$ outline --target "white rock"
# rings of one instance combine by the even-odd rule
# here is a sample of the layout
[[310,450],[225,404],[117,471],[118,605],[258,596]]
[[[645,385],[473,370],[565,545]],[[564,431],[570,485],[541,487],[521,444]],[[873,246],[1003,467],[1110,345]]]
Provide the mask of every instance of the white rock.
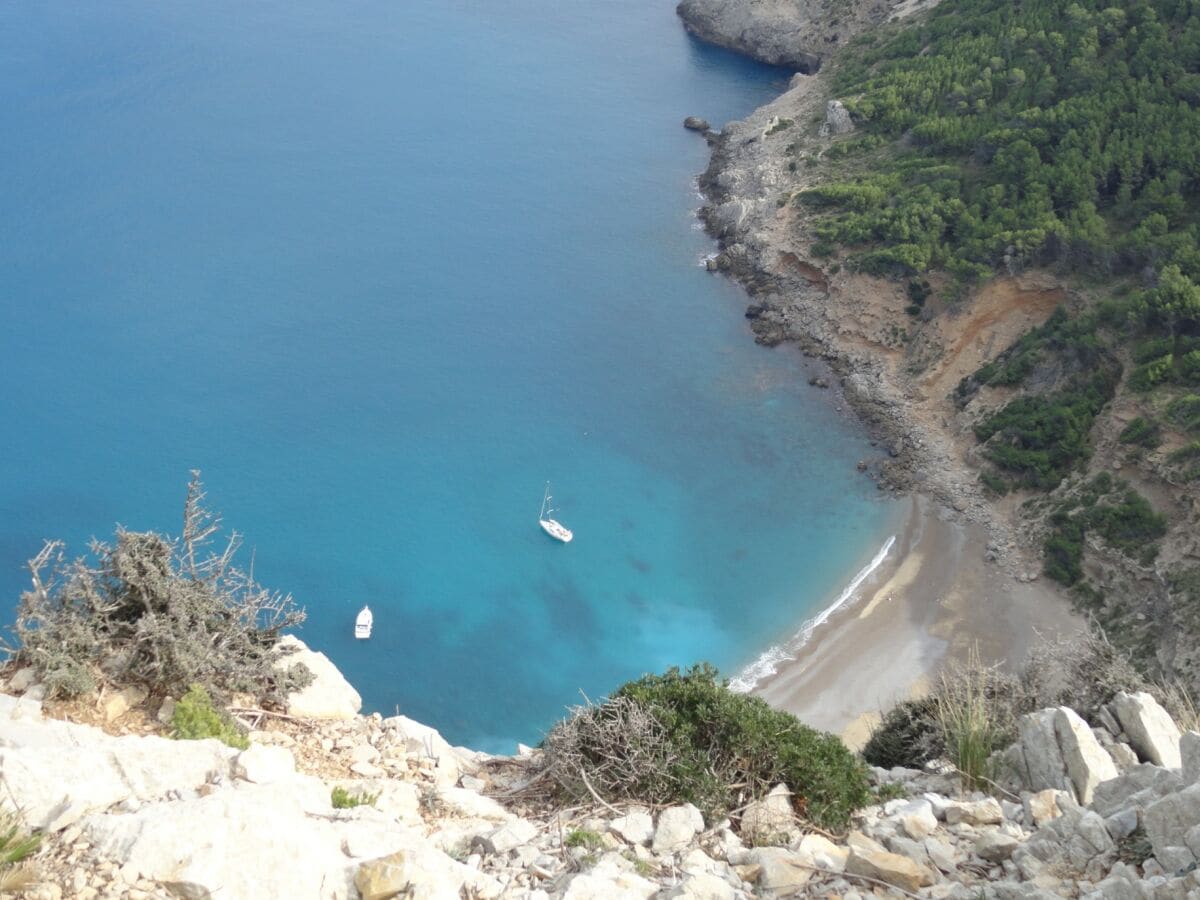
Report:
[[386,771],[380,767],[372,763],[366,762],[357,762],[352,764],[349,768],[352,773],[366,779],[378,779],[386,776]]
[[11,801],[22,810],[30,827],[53,831],[68,827],[88,813],[102,810],[132,798],[141,801],[157,800],[169,791],[191,791],[207,783],[213,776],[228,774],[235,750],[215,741],[176,741],[154,736],[111,737],[95,729],[61,721],[26,717],[5,719],[0,732],[0,773]]
[[384,719],[381,724],[384,730],[396,736],[402,743],[406,752],[413,754],[420,758],[428,758],[434,760],[436,765],[435,774],[440,784],[456,784],[462,772],[462,758],[437,730],[407,717],[398,715]]
[[1139,763],[1137,755],[1127,743],[1123,742],[1116,742],[1111,746],[1105,748],[1109,753],[1120,772],[1126,771]]
[[951,845],[936,837],[932,836],[925,839],[924,845],[927,856],[940,871],[948,874],[956,870],[959,859]]
[[766,797],[761,800],[752,802],[744,810],[741,822],[741,831],[743,838],[753,844],[786,843],[796,827],[796,818],[792,807],[791,792],[785,784],[780,784],[773,787]]
[[845,848],[837,845],[823,836],[815,834],[808,834],[802,838],[796,850],[797,855],[804,861],[808,861],[819,867],[837,872],[844,870],[849,851]]
[[687,846],[695,835],[704,829],[703,815],[692,803],[679,806],[671,807],[660,813],[653,840],[652,849],[655,854],[662,855],[675,852]]
[[1055,722],[1057,710],[1043,709],[1020,717],[1018,724],[1019,736],[1030,789],[1037,791],[1048,789],[1066,789],[1071,788],[1060,746]]
[[854,130],[854,125],[849,112],[839,100],[828,100],[825,120],[820,129],[820,136],[839,135],[848,133]]
[[493,854],[504,854],[535,839],[539,834],[538,827],[523,819],[514,818],[513,820],[501,825],[486,835],[477,839],[477,843],[487,852]]
[[1105,825],[1113,839],[1117,841],[1124,839],[1134,832],[1139,825],[1138,810],[1134,808],[1130,808],[1105,818]]
[[[400,896],[414,900],[459,900],[464,895],[485,899],[497,897],[503,892],[503,885],[494,878],[454,861],[441,852],[419,844],[399,850],[387,857],[361,864],[355,875],[354,884],[359,896],[367,900],[388,900]],[[259,896],[277,896],[265,893]]]
[[37,683],[31,686],[24,692],[23,697],[30,700],[41,701],[45,699],[47,695],[47,688],[45,684]]
[[1200,822],[1185,833],[1184,840],[1185,846],[1198,858],[1200,858]]
[[5,729],[3,724],[6,720],[13,722],[20,720],[31,722],[42,721],[42,701],[23,696],[17,697],[0,693],[0,747],[9,746],[4,739]]
[[350,751],[349,758],[352,763],[362,762],[371,763],[377,762],[381,756],[380,752],[374,747],[367,743],[357,744]]
[[269,784],[293,779],[296,774],[295,760],[291,752],[283,747],[260,745],[253,745],[236,756],[233,765],[233,774],[246,781],[258,784]]
[[812,870],[806,867],[805,860],[782,848],[774,847],[762,847],[751,850],[747,857],[748,864],[759,867],[760,873],[757,880],[758,894],[764,898],[786,897],[798,894],[800,889],[810,880],[813,874]]
[[244,784],[239,790],[220,790],[200,799],[148,804],[134,814],[89,816],[82,825],[98,857],[131,867],[147,878],[163,883],[170,893],[185,897],[288,897],[297,900],[324,900],[323,884],[348,891],[353,865],[343,853],[340,828],[334,823],[307,813],[328,812],[328,792],[317,779],[301,779],[269,785]]
[[574,876],[568,884],[562,896],[562,900],[648,900],[658,892],[659,885],[619,867],[607,859],[598,864],[589,872]]
[[1140,763],[1117,777],[1097,786],[1091,807],[1105,817],[1128,807],[1146,807],[1159,798],[1179,790],[1184,786],[1178,771],[1169,770],[1149,763]]
[[946,806],[946,822],[951,825],[961,824],[976,825],[999,824],[1004,821],[1003,812],[998,802],[993,798],[989,797],[975,802],[952,802]]
[[609,828],[629,843],[635,845],[648,845],[652,838],[654,833],[653,819],[645,809],[635,809],[629,811],[626,815],[613,819],[609,824]]
[[912,839],[919,841],[931,834],[938,828],[938,822],[933,812],[932,805],[926,799],[917,799],[909,801],[896,809],[892,816],[899,824],[902,831]]
[[881,844],[858,831],[852,831],[847,835],[846,844],[848,850],[859,849],[877,852],[887,852]]
[[1197,862],[1195,855],[1185,846],[1168,846],[1156,851],[1155,857],[1167,873],[1175,873],[1187,869],[1193,868]]
[[997,863],[1008,859],[1020,844],[1015,838],[1000,831],[991,831],[983,834],[975,841],[974,850],[979,857],[990,862]]
[[1162,856],[1167,848],[1186,846],[1187,835],[1191,828],[1200,822],[1200,784],[1194,784],[1177,793],[1169,794],[1156,801],[1146,808],[1143,818],[1144,828],[1154,850],[1154,854],[1170,872]]
[[15,693],[22,693],[36,682],[36,673],[33,667],[25,667],[20,669],[9,679],[7,687],[8,690]]
[[1200,783],[1200,732],[1190,731],[1182,735],[1180,742],[1182,777],[1185,785]]
[[1141,757],[1159,766],[1170,768],[1181,768],[1180,743],[1180,731],[1169,715],[1150,694],[1143,692],[1131,694],[1120,692],[1112,702],[1112,707],[1131,744]]
[[463,788],[444,786],[437,787],[435,796],[437,800],[458,815],[465,817],[481,819],[495,823],[508,821],[515,817],[495,800]]
[[1087,723],[1068,707],[1059,707],[1054,714],[1054,727],[1063,761],[1079,802],[1085,805],[1091,802],[1095,788],[1098,784],[1116,777],[1119,773],[1113,759],[1101,746]]
[[706,873],[699,873],[687,876],[680,884],[661,893],[657,896],[671,900],[735,900],[736,895],[732,886],[723,879],[715,875]]
[[353,795],[375,796],[374,808],[394,820],[410,825],[420,825],[423,821],[420,810],[421,791],[416,784],[392,779],[352,779],[336,781],[335,785],[344,789]]
[[143,688],[138,686],[128,686],[118,691],[105,695],[101,702],[101,709],[106,722],[112,722],[130,710],[144,702],[149,693]]
[[924,866],[905,856],[885,851],[881,852],[859,847],[851,847],[845,870],[847,874],[864,876],[880,880],[913,893],[921,887],[933,884],[936,879],[934,873]]
[[157,711],[155,717],[158,722],[163,725],[169,725],[173,717],[177,702],[174,698],[168,696],[164,698]]
[[330,719],[353,719],[361,709],[362,703],[361,697],[329,659],[322,653],[310,650],[302,641],[292,635],[285,635],[278,644],[285,648],[295,648],[296,652],[286,654],[279,660],[277,667],[286,668],[297,663],[303,663],[315,676],[314,681],[301,691],[290,694],[287,701],[288,714],[303,718]]

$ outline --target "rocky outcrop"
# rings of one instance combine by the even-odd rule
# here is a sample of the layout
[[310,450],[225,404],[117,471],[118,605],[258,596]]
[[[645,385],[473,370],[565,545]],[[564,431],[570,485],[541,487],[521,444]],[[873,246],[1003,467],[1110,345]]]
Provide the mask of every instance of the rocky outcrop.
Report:
[[702,40],[737,51],[765,63],[791,68],[806,73],[816,72],[827,58],[850,39],[871,25],[883,21],[892,15],[895,8],[906,9],[908,5],[895,0],[861,0],[835,5],[809,0],[681,0],[676,9],[688,31]]
[[819,4],[798,0],[773,0],[752,4],[729,2],[722,0],[682,0],[676,8],[688,31],[701,39],[745,54],[768,64],[794,68],[803,72],[815,72],[820,66],[825,50],[822,38],[815,34],[821,15]]
[[[36,699],[0,696],[0,784],[46,840],[35,863],[43,879],[30,900],[184,898],[430,898],[434,900],[610,900],[616,898],[699,900],[880,895],[890,886],[930,900],[1015,897],[1186,898],[1200,890],[1200,784],[1193,779],[1200,736],[1190,732],[1181,742],[1182,771],[1145,762],[1119,773],[1097,735],[1102,731],[1113,746],[1127,746],[1132,734],[1095,729],[1066,707],[1035,712],[1021,724],[1024,776],[1061,783],[1064,789],[1020,790],[1019,800],[961,793],[956,775],[900,769],[873,771],[874,781],[903,797],[862,809],[841,838],[808,832],[795,813],[799,799],[783,784],[728,819],[708,821],[689,803],[652,812],[641,806],[559,809],[547,802],[505,806],[538,778],[539,751],[501,760],[450,745],[433,729],[405,717],[358,716],[347,720],[282,718],[251,734],[251,748],[239,752],[212,741],[172,741],[153,736],[111,736],[94,728],[45,718]],[[1137,721],[1156,720],[1156,734],[1171,731],[1139,700]],[[1101,717],[1118,730],[1122,702]],[[374,777],[352,777],[364,765],[373,767]],[[344,789],[338,808],[333,787]]]
[[324,719],[351,719],[362,709],[361,697],[328,658],[322,653],[310,650],[301,640],[291,635],[285,635],[280,642],[280,646],[290,651],[278,662],[282,669],[301,662],[314,676],[312,683],[301,691],[292,693],[288,698],[288,713],[298,717]]
[[1129,736],[1129,742],[1142,759],[1167,768],[1179,768],[1182,764],[1180,749],[1181,732],[1169,715],[1150,694],[1142,692],[1130,694],[1122,692],[1115,697],[1111,705],[1113,713],[1123,729]]
[[854,125],[849,112],[840,100],[829,100],[826,106],[825,120],[819,132],[821,136],[836,136],[846,134],[854,130]]

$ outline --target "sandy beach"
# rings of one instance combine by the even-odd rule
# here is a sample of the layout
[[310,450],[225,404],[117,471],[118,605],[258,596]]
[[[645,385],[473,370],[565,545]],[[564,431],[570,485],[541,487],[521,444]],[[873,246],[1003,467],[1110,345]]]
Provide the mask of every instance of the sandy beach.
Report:
[[860,747],[879,715],[897,701],[923,693],[945,661],[962,658],[976,645],[983,660],[1013,666],[1021,664],[1040,635],[1050,637],[1081,630],[1085,625],[1056,590],[1041,580],[1021,584],[999,565],[986,559],[988,533],[983,525],[956,522],[934,502],[917,494],[908,498],[909,514],[887,558],[839,609],[767,677],[752,691],[777,708],[788,710],[812,726],[839,734],[851,747]]

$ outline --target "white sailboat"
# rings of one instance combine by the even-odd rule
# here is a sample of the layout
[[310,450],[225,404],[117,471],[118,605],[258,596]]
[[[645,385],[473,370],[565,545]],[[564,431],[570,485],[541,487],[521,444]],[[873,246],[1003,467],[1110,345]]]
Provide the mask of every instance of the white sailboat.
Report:
[[549,490],[549,482],[547,482],[544,494],[539,520],[539,525],[551,537],[562,542],[567,543],[573,539],[573,532],[554,519],[551,514],[555,511],[550,505],[551,497]]
[[367,639],[371,637],[373,625],[373,615],[368,606],[364,606],[356,617],[354,633],[356,639]]

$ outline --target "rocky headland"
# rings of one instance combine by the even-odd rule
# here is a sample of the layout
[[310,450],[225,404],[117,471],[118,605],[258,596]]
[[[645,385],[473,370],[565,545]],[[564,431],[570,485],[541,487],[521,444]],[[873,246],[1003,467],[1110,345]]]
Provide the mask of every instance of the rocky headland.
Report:
[[[68,707],[43,704],[44,686],[31,682],[30,670],[10,670],[0,693],[0,783],[28,826],[43,834],[22,894],[31,900],[337,898],[638,900],[901,896],[937,898],[1192,898],[1200,894],[1200,733],[1182,731],[1149,694],[1118,694],[1090,725],[1068,708],[1045,709],[1020,719],[1020,739],[1000,755],[1004,781],[987,794],[965,790],[951,770],[873,769],[878,802],[859,811],[842,834],[816,830],[797,814],[804,806],[784,785],[720,821],[706,821],[696,807],[593,803],[564,807],[531,790],[543,769],[540,749],[500,758],[449,745],[435,730],[402,716],[359,715],[355,692],[327,661],[301,647],[300,657],[319,677],[284,713],[232,708],[251,727],[249,748],[240,751],[214,740],[174,741],[155,733],[165,702],[147,709],[145,694],[111,692]],[[362,803],[335,803],[335,790]]]
[[768,64],[792,68],[805,73],[817,73],[825,59],[852,38],[872,26],[900,14],[932,4],[918,0],[855,2],[847,3],[834,0],[755,0],[751,2],[729,2],[725,0],[681,0],[676,9],[688,31],[701,39],[739,52]]

